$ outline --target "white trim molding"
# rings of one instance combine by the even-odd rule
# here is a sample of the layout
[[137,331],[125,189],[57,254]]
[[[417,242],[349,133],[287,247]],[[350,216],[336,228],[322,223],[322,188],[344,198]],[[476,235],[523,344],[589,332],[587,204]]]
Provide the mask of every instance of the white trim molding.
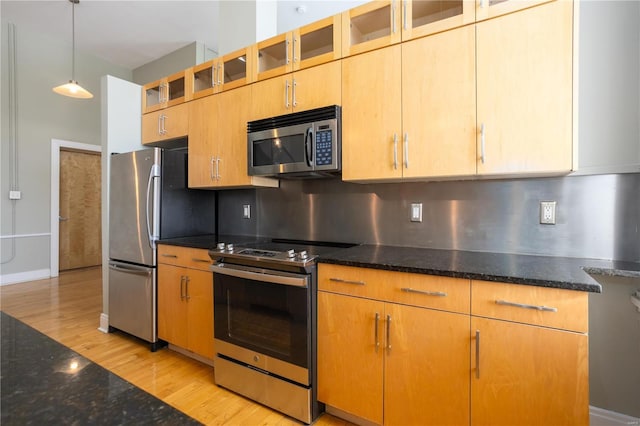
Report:
[[49,236],[52,234],[50,233],[35,233],[33,234],[26,234],[6,235],[0,235],[0,239],[12,239],[27,238],[36,237]]
[[50,277],[50,269],[42,269],[38,270],[27,271],[18,273],[0,275],[0,286],[22,283],[23,282],[47,279]]
[[60,175],[60,150],[63,148],[69,150],[84,152],[95,152],[102,153],[102,146],[96,145],[56,139],[51,139],[51,146],[51,219],[50,226],[51,230],[50,249],[50,263],[51,277],[57,277],[59,273],[59,205],[60,189],[59,185]]
[[634,417],[600,408],[598,407],[590,406],[590,425],[595,426],[636,426],[640,425],[640,418]]

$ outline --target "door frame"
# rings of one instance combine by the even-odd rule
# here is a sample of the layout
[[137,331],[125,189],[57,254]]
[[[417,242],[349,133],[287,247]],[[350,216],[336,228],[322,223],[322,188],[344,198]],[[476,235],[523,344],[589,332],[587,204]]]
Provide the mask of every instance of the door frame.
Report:
[[99,153],[102,157],[102,146],[71,141],[56,139],[51,139],[51,219],[50,226],[51,230],[50,247],[50,277],[57,277],[59,274],[59,239],[60,177],[60,153],[61,149],[71,151],[93,153]]

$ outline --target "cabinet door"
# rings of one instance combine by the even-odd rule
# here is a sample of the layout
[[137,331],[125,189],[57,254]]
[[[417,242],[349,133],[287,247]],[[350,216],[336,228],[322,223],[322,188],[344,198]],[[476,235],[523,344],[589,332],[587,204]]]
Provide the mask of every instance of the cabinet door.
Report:
[[296,70],[306,68],[341,58],[341,15],[334,15],[334,16],[323,19],[302,27],[294,31],[293,46],[293,69]]
[[166,81],[162,79],[144,85],[142,89],[142,113],[147,113],[156,111],[166,106],[166,100],[165,96],[166,92]]
[[[472,354],[471,405],[471,425],[585,425],[589,424],[588,336],[584,334],[496,320],[473,317],[471,327]],[[476,329],[479,333],[479,340],[475,338]]]
[[538,173],[551,173],[572,170],[572,1],[557,1],[477,24],[477,126],[479,146],[478,174]]
[[187,297],[188,315],[187,323],[188,329],[188,349],[198,354],[210,359],[214,359],[213,314],[213,277],[211,272],[188,269],[187,274],[189,279],[186,293]]
[[404,162],[403,177],[440,176],[456,176],[476,174],[475,115],[476,102],[475,95],[475,30],[473,26],[467,26],[402,44],[402,95],[403,109],[402,113],[403,129]]
[[287,73],[293,71],[292,50],[292,42],[293,32],[288,32],[257,43],[255,52],[255,56],[257,61],[257,79],[258,81]]
[[248,47],[225,55],[219,60],[215,75],[216,77],[215,83],[218,92],[228,90],[248,84],[253,81],[252,71],[253,63],[252,64],[253,57],[250,53],[253,48]]
[[181,71],[166,78],[166,85],[167,89],[166,98],[167,106],[171,106],[179,104],[189,100],[191,100],[192,89],[190,85],[191,82],[186,78],[186,71]]
[[142,144],[151,144],[160,140],[162,140],[162,136],[161,121],[160,116],[162,113],[162,111],[157,111],[155,112],[149,113],[142,115],[142,126],[141,130],[142,134]]
[[158,297],[158,337],[166,341],[181,347],[187,347],[188,342],[187,305],[184,298],[185,294],[185,283],[184,277],[188,275],[188,270],[184,268],[162,264],[158,264]]
[[188,74],[192,81],[192,89],[193,87],[192,99],[198,99],[207,96],[212,95],[215,91],[218,68],[218,59],[212,60],[193,67],[192,67]]
[[353,55],[387,46],[401,41],[399,1],[393,0],[382,0],[380,1],[372,1],[346,11],[342,15],[342,56],[348,56]]
[[189,134],[188,147],[189,151],[188,162],[188,186],[191,188],[205,188],[214,186],[216,178],[216,165],[215,161],[217,154],[214,146],[216,126],[215,105],[215,96],[209,96],[189,103]]
[[285,114],[292,112],[291,98],[292,92],[291,81],[289,75],[285,75],[269,79],[255,83],[252,86],[251,120],[255,120],[259,119],[272,117]]
[[397,45],[343,59],[342,66],[343,171],[343,180],[367,180],[397,178],[402,177],[401,92],[401,47]]
[[518,10],[524,9],[554,0],[476,0],[476,21],[486,20],[487,19],[514,12]]
[[402,0],[402,39],[405,40],[421,37],[468,24],[473,23],[475,19],[475,0]]
[[292,77],[292,101],[293,111],[302,111],[332,105],[341,105],[342,96],[341,95],[341,65],[339,61],[336,61],[310,68],[300,71],[294,73]]
[[387,347],[385,355],[384,423],[391,425],[458,425],[469,424],[469,360],[470,342],[468,338],[469,332],[469,316],[465,315],[394,304],[385,304],[386,318],[389,322]]
[[[318,291],[318,399],[331,406],[376,423],[383,424],[383,328],[384,304],[380,302]],[[376,322],[376,313],[380,319]]]
[[248,167],[246,125],[249,113],[251,92],[251,87],[243,87],[215,95],[215,100],[217,104],[217,119],[218,125],[215,137],[218,145],[217,185],[222,187],[245,186],[249,185],[253,182],[247,174]]

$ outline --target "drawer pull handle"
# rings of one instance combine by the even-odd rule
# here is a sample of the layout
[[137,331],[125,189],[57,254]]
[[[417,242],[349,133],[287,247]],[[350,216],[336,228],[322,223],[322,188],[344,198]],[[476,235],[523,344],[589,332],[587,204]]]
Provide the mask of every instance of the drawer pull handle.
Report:
[[374,331],[375,337],[375,350],[377,354],[380,345],[379,344],[379,322],[380,316],[378,312],[376,312],[375,315],[375,333]]
[[329,282],[330,281],[347,284],[360,285],[365,285],[365,281],[361,281],[347,280],[339,278],[335,278],[331,277],[333,278],[329,278]]
[[480,330],[476,330],[475,334],[476,340],[476,352],[475,356],[476,360],[476,378],[480,380]]
[[387,315],[386,330],[386,334],[387,344],[386,348],[387,350],[387,354],[390,354],[391,352],[391,347],[392,349],[390,338],[390,337],[391,315]]
[[176,258],[179,256],[172,254],[168,254],[164,253],[160,256],[171,258]]
[[445,297],[447,296],[447,293],[438,291],[431,291],[419,290],[411,288],[401,288],[401,291],[409,293],[414,293],[426,295],[430,296]]
[[192,258],[193,263],[194,262],[211,263],[211,260],[209,259],[204,259]]
[[499,305],[517,307],[526,309],[530,309],[548,312],[557,312],[558,310],[557,308],[540,305],[534,305],[524,304],[512,302],[501,300],[496,300],[495,303]]

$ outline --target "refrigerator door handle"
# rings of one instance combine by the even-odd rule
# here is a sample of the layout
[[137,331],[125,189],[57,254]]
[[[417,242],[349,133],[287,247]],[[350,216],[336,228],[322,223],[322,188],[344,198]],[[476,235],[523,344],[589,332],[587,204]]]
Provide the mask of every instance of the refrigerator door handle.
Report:
[[122,272],[138,274],[143,275],[151,275],[152,271],[150,268],[133,265],[120,263],[119,262],[109,261],[109,268],[115,270],[122,271]]
[[155,249],[156,245],[156,242],[159,238],[159,236],[152,233],[151,226],[151,221],[150,216],[151,210],[149,207],[150,198],[151,194],[151,187],[155,179],[160,177],[160,167],[158,164],[154,164],[150,170],[149,176],[147,184],[146,201],[146,219],[147,231],[149,240],[149,244],[151,248]]

